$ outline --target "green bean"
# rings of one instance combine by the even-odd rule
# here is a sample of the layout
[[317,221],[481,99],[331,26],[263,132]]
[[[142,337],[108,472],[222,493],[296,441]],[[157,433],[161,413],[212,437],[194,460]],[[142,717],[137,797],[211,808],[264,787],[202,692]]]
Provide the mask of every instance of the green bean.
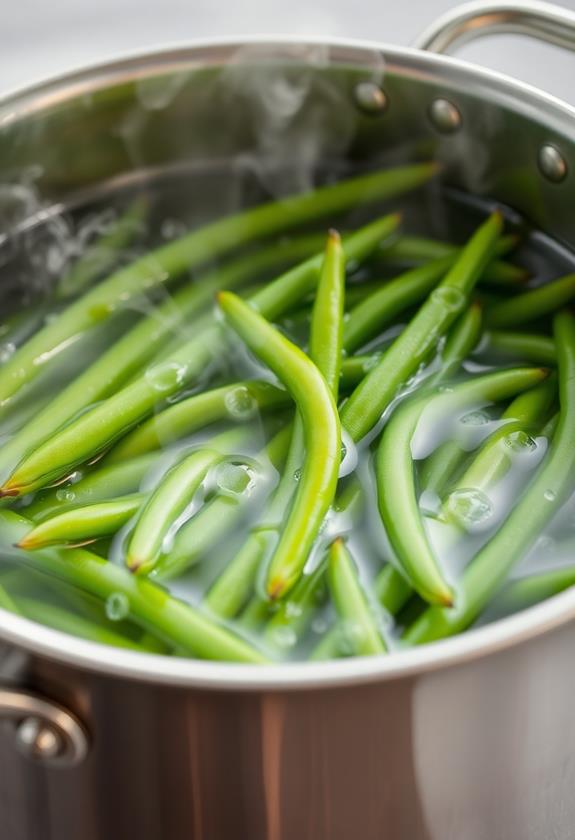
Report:
[[215,389],[197,394],[168,407],[144,422],[119,442],[106,458],[106,463],[113,464],[165,446],[191,434],[201,428],[222,419],[239,422],[252,419],[257,411],[283,406],[289,404],[289,394],[267,382],[256,380],[246,380],[225,385]]
[[575,585],[575,566],[570,565],[532,575],[524,576],[511,580],[496,599],[495,603],[498,609],[506,613],[515,612],[538,603],[556,595]]
[[[105,603],[111,598],[118,599],[127,610],[130,620],[187,653],[208,659],[262,663],[267,659],[250,644],[197,610],[172,596],[149,580],[132,575],[129,571],[82,549],[71,549],[63,552],[55,548],[29,552],[12,549],[23,565],[43,572],[94,596]],[[0,514],[0,536],[6,550],[19,541],[29,529],[30,522],[12,511],[2,510]]]
[[330,545],[328,563],[328,578],[331,594],[339,616],[349,636],[358,655],[372,655],[385,653],[387,649],[360,583],[356,567],[351,556],[342,539],[338,538]]
[[[376,577],[373,586],[374,592],[379,603],[391,616],[395,616],[405,605],[413,594],[413,589],[402,574],[391,563],[387,562]],[[310,660],[325,660],[337,658],[346,654],[349,643],[345,629],[338,620],[318,643],[310,655]]]
[[529,333],[521,333],[497,331],[488,331],[485,336],[486,347],[480,349],[494,352],[499,356],[519,362],[530,362],[535,364],[550,365],[556,365],[556,352],[555,345],[552,339],[546,336]]
[[[259,271],[288,262],[292,252],[293,259],[310,253],[310,246],[317,243],[317,237],[303,238],[294,245],[276,245],[263,248],[258,254],[240,258],[204,277],[199,285],[190,284],[159,306],[147,317],[142,320],[61,392],[2,448],[0,455],[0,465],[13,467],[22,458],[91,404],[110,395],[135,374],[140,375],[142,367],[182,323],[188,324],[192,316],[212,301],[214,293],[220,288],[236,288]],[[197,322],[195,330],[200,330],[201,323]]]
[[453,604],[453,591],[444,578],[428,540],[419,512],[415,486],[411,446],[416,429],[423,416],[437,420],[464,406],[505,398],[540,382],[548,373],[539,369],[516,369],[478,377],[455,386],[451,391],[409,400],[394,413],[382,436],[377,456],[376,474],[379,510],[391,545],[409,581],[420,596],[431,603]]
[[463,474],[454,485],[442,507],[443,516],[452,521],[459,521],[459,492],[472,489],[485,494],[498,483],[509,471],[513,463],[513,453],[532,444],[531,434],[536,434],[547,415],[556,394],[557,385],[554,376],[545,381],[515,398],[501,416],[504,425],[497,429],[486,441]]
[[458,371],[463,362],[476,346],[481,334],[482,318],[482,309],[478,303],[474,302],[457,319],[448,333],[444,348],[441,353],[441,369],[432,377],[432,384],[437,385],[446,381]]
[[55,293],[57,299],[64,299],[78,294],[83,291],[117,263],[122,250],[126,248],[143,229],[143,223],[148,210],[148,203],[144,197],[139,196],[129,206],[95,242],[84,249],[83,253],[57,283]]
[[[452,327],[442,353],[442,369],[431,379],[435,386],[455,373],[465,358],[475,345],[479,336],[481,327],[481,307],[476,304],[472,304],[467,311],[462,314]],[[379,602],[390,615],[395,616],[413,594],[413,589],[402,573],[392,564],[387,562],[374,581],[374,591]],[[331,648],[326,644],[325,649],[318,650],[318,656],[329,658],[328,653]],[[334,627],[334,634],[340,632]]]
[[491,257],[502,227],[502,219],[500,213],[494,213],[478,230],[465,247],[445,278],[433,292],[401,334],[386,351],[382,359],[356,388],[344,406],[341,415],[342,424],[355,442],[363,438],[380,419],[384,411],[397,394],[398,390],[417,369],[455,319],[468,304],[468,298],[475,283]]
[[240,493],[234,496],[217,495],[205,504],[177,533],[172,548],[160,557],[148,576],[160,581],[168,581],[180,576],[199,561],[203,556],[236,527],[247,514],[251,499],[249,495]]
[[107,501],[97,503],[67,511],[45,520],[33,528],[20,542],[18,547],[28,550],[42,548],[49,545],[70,546],[74,547],[87,544],[101,538],[115,533],[129,521],[140,509],[145,501],[145,495],[139,493]]
[[55,629],[75,636],[102,644],[143,652],[160,653],[166,653],[161,645],[151,645],[133,640],[109,627],[91,620],[84,616],[72,613],[68,607],[61,607],[42,600],[29,598],[18,598],[18,605],[21,612],[25,617]]
[[367,342],[391,323],[397,316],[416,303],[420,302],[438,283],[455,262],[453,257],[445,257],[409,271],[388,282],[352,309],[344,327],[344,347],[347,353],[351,353]]
[[11,596],[0,583],[0,609],[4,609],[17,615],[21,615],[21,611]]
[[321,372],[335,399],[337,400],[340,376],[345,288],[345,259],[339,235],[336,231],[330,231],[312,313],[309,346],[309,355]]
[[374,582],[374,590],[378,601],[391,616],[397,615],[413,594],[413,589],[402,573],[391,563],[387,562],[379,573]]
[[248,346],[280,379],[296,401],[303,428],[306,451],[306,460],[286,525],[270,562],[266,590],[273,600],[288,592],[299,577],[326,513],[333,499],[337,483],[341,445],[339,419],[333,395],[316,366],[294,345],[239,298],[231,293],[219,293],[218,302],[227,320]]
[[164,245],[116,272],[65,309],[55,321],[45,326],[28,342],[13,355],[0,374],[0,403],[4,402],[35,376],[44,362],[86,329],[109,317],[131,298],[147,293],[150,289],[164,284],[214,258],[257,239],[327,216],[341,212],[358,204],[389,198],[413,189],[429,180],[437,171],[436,164],[420,164],[366,175],[277,202],[264,204],[212,223]]
[[[79,464],[102,451],[148,414],[158,402],[179,391],[185,384],[199,375],[221,348],[220,329],[214,324],[184,345],[168,359],[150,368],[144,376],[93,408],[48,440],[21,462],[0,490],[0,495],[13,496],[28,492],[62,477]],[[324,259],[320,255],[303,263],[280,277],[249,300],[265,317],[274,318],[313,286]],[[399,220],[395,214],[370,223],[348,239],[344,246],[346,257],[355,260],[366,256],[387,235],[397,227]]]
[[454,634],[468,627],[493,596],[513,566],[531,546],[538,535],[564,502],[573,488],[575,480],[575,448],[573,444],[573,430],[575,426],[575,319],[568,312],[562,312],[554,318],[554,334],[558,356],[560,407],[559,423],[551,445],[542,466],[503,525],[474,558],[466,570],[459,585],[457,603],[453,609],[433,607],[427,609],[405,634],[405,640],[411,644],[420,644]]
[[[411,265],[456,255],[462,251],[461,247],[437,240],[421,237],[403,235],[395,241],[383,247],[378,256],[379,261],[386,263]],[[525,281],[528,276],[527,270],[519,266],[494,259],[486,268],[480,281],[505,288],[513,288]],[[514,235],[501,236],[494,252],[494,256],[502,256],[515,248],[519,238]]]
[[143,480],[147,474],[160,460],[162,456],[157,452],[124,462],[120,465],[105,466],[86,474],[78,481],[68,486],[55,488],[39,496],[25,508],[25,515],[36,522],[41,521],[55,514],[134,493],[139,492]]
[[511,327],[524,324],[537,319],[545,315],[552,313],[575,298],[575,272],[534,289],[529,290],[508,300],[493,304],[486,309],[485,315],[488,326],[493,327]]
[[314,571],[301,577],[290,593],[289,598],[281,602],[278,609],[267,623],[264,632],[264,636],[272,647],[287,652],[295,646],[305,633],[318,609],[325,599],[325,579],[326,563],[320,563]]
[[[553,379],[540,387],[518,397],[501,416],[502,421],[508,421],[489,438],[485,458],[479,452],[479,473],[494,476],[499,473],[503,477],[511,463],[509,459],[508,436],[515,432],[526,433],[525,426],[529,427],[540,424],[557,388]],[[449,487],[468,454],[456,438],[442,444],[426,460],[420,472],[420,485],[427,491],[442,496],[446,494]],[[476,486],[473,484],[461,484],[462,479],[457,481],[458,489]],[[465,480],[472,481],[473,473],[465,476]]]
[[209,441],[208,445],[190,452],[175,464],[161,479],[141,510],[128,543],[125,560],[127,567],[133,572],[146,575],[154,566],[161,552],[164,541],[172,525],[183,513],[204,481],[209,471],[226,458],[226,452],[245,442],[246,435],[244,430],[234,430]]

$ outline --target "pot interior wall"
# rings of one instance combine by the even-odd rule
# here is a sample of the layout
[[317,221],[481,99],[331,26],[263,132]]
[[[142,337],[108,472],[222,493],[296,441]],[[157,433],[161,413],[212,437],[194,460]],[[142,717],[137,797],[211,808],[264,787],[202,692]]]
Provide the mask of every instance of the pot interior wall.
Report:
[[[0,184],[31,187],[41,207],[61,201],[68,206],[83,202],[104,189],[165,174],[224,167],[249,170],[261,180],[264,191],[276,197],[311,186],[320,177],[334,177],[349,169],[393,164],[434,157],[444,164],[443,181],[479,196],[488,196],[513,207],[538,227],[573,247],[575,232],[566,212],[575,199],[572,171],[575,166],[573,119],[567,108],[509,86],[494,76],[482,75],[460,63],[423,54],[349,46],[253,44],[198,48],[127,61],[52,83],[4,103],[0,110]],[[561,184],[548,182],[536,164],[542,144],[555,144],[567,159],[568,175]],[[461,113],[461,127],[453,133],[440,133],[430,118],[430,106],[437,97],[447,97]],[[228,201],[230,210],[250,200],[250,195],[236,193]],[[15,219],[0,204],[0,220],[5,231]],[[202,192],[198,201],[209,204],[209,195]]]

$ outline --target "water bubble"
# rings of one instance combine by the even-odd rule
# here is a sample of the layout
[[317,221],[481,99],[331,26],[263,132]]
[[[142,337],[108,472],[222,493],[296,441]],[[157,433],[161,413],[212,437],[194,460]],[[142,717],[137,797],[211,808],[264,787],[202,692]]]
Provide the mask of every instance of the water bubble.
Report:
[[166,219],[161,226],[161,234],[164,239],[169,240],[182,236],[187,230],[186,226],[180,221],[172,219]]
[[527,454],[537,450],[538,446],[537,442],[529,434],[519,429],[518,431],[512,432],[505,436],[504,441],[505,445],[514,452]]
[[6,363],[14,353],[16,349],[16,345],[11,342],[7,342],[0,345],[0,363]]
[[155,365],[147,370],[145,376],[150,385],[157,391],[162,392],[170,391],[180,386],[184,382],[185,378],[186,368],[174,362],[166,362],[164,363]]
[[294,481],[298,482],[301,480],[302,474],[303,472],[301,468],[299,468],[294,471],[293,475]]
[[555,500],[556,498],[556,493],[551,489],[547,489],[544,493],[544,497],[547,501],[551,502]]
[[246,386],[238,386],[226,394],[224,400],[225,406],[228,412],[233,418],[244,419],[248,419],[254,416],[257,411],[258,403]]
[[219,492],[230,497],[234,497],[247,492],[249,493],[255,484],[255,472],[251,467],[245,464],[236,464],[227,462],[222,464],[217,468],[216,475],[216,482]]
[[456,519],[459,524],[467,530],[473,530],[482,526],[492,517],[494,512],[492,502],[486,494],[479,490],[472,488],[464,489],[456,490],[449,496],[447,507],[450,514]]
[[129,612],[129,601],[126,595],[120,592],[116,592],[111,594],[106,600],[105,609],[107,617],[112,621],[119,621],[125,618]]
[[279,647],[286,649],[294,647],[297,642],[297,636],[294,630],[289,627],[280,627],[274,628],[272,634],[273,642]]
[[286,616],[292,618],[297,618],[301,616],[302,612],[301,605],[296,602],[292,601],[288,601],[286,604],[285,609]]
[[314,633],[319,634],[323,634],[326,632],[328,624],[326,619],[322,617],[317,617],[312,621],[311,628]]
[[441,304],[451,311],[458,311],[464,306],[466,299],[465,295],[458,289],[447,287],[439,287],[432,292],[431,299],[435,302]]
[[61,488],[56,493],[56,497],[59,501],[66,502],[73,502],[76,497],[75,492],[68,488]]
[[473,426],[480,426],[488,423],[492,420],[487,413],[480,411],[472,411],[462,416],[459,421],[461,423],[464,425]]

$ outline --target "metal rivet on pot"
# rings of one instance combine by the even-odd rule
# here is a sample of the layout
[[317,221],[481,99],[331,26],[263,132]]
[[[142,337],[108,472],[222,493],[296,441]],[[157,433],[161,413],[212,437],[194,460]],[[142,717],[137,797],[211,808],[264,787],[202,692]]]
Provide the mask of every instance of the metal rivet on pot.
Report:
[[442,98],[437,98],[432,103],[429,110],[430,118],[435,128],[442,133],[448,134],[458,131],[462,124],[462,117],[460,111],[453,103],[446,99]]
[[360,82],[355,88],[354,94],[356,103],[361,110],[370,115],[378,115],[383,113],[386,109],[388,104],[388,100],[384,91],[376,84],[372,82]]
[[25,755],[42,760],[50,761],[59,756],[63,749],[62,741],[59,735],[48,725],[37,718],[31,717],[21,722],[18,726],[16,736],[18,746]]
[[538,162],[541,173],[550,181],[557,183],[563,181],[567,174],[567,164],[559,149],[550,144],[544,144],[539,151]]

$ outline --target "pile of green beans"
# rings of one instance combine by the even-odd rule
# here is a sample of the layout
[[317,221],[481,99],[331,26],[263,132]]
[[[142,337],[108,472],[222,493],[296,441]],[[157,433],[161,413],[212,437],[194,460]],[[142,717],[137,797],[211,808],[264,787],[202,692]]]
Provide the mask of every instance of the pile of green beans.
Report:
[[[574,566],[546,561],[538,540],[553,537],[575,490],[575,319],[567,307],[575,298],[575,276],[557,268],[555,279],[541,285],[520,262],[522,242],[497,210],[478,222],[463,244],[428,238],[403,229],[401,196],[434,180],[438,167],[424,163],[360,176],[216,220],[127,263],[125,252],[154,232],[150,201],[136,198],[65,272],[49,301],[22,330],[18,313],[0,326],[0,336],[13,336],[14,350],[0,366],[0,409],[8,418],[46,375],[64,371],[64,354],[129,309],[137,313],[126,331],[5,439],[0,452],[0,608],[66,633],[139,653],[252,663],[378,655],[443,638],[553,596],[575,584]],[[372,215],[362,227],[350,230],[348,218],[359,207]],[[386,203],[381,216],[372,205]]]

